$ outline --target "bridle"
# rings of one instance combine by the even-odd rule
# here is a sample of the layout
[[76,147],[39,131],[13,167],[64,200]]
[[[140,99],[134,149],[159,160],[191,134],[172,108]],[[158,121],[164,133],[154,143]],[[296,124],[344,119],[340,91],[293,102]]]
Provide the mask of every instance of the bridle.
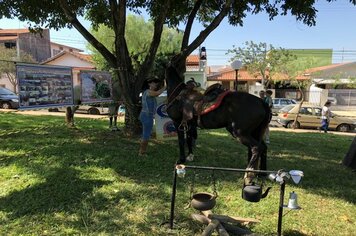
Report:
[[[178,90],[178,88],[183,87],[181,86],[186,84],[183,82],[180,83],[173,89],[172,93],[168,96],[167,101],[167,108],[172,105],[172,103],[176,100],[178,96],[181,91],[178,92],[178,94],[177,92]],[[176,95],[175,93],[177,93]]]

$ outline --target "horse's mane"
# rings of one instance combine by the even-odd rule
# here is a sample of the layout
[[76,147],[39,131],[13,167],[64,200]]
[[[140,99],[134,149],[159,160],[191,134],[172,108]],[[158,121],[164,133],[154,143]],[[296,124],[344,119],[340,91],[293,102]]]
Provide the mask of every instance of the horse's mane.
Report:
[[[172,88],[172,93],[168,94],[168,102],[171,102],[182,90],[186,88],[186,84],[184,83],[184,79],[182,79],[174,66],[170,65],[169,65],[166,70],[166,80],[179,81],[180,81],[177,85],[176,87]],[[168,82],[167,83],[168,85]]]

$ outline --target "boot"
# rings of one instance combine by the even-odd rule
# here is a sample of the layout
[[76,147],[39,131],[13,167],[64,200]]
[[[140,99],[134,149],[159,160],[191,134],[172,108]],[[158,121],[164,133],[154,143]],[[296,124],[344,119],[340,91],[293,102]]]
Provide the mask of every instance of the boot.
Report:
[[148,154],[146,152],[148,144],[148,140],[144,141],[143,139],[140,144],[139,155],[140,156],[144,156]]

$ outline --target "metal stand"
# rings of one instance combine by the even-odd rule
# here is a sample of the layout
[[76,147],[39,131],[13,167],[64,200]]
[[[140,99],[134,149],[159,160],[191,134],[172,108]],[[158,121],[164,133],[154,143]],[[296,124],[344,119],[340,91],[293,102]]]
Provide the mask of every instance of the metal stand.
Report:
[[[223,171],[238,172],[243,173],[247,172],[258,173],[268,174],[277,173],[277,171],[273,171],[253,170],[240,169],[230,168],[210,167],[198,166],[185,166],[185,169],[190,169],[211,170],[216,170]],[[280,183],[280,194],[279,209],[278,220],[277,235],[280,236],[282,235],[282,226],[283,208],[284,204],[285,186],[286,184],[284,179]],[[172,187],[171,205],[170,214],[170,229],[173,229],[174,221],[174,216],[175,200],[176,196],[177,178],[176,166],[174,166],[173,184]]]
[[282,221],[283,213],[284,203],[285,187],[286,184],[284,180],[283,181],[280,186],[280,194],[279,207],[278,222],[277,231],[277,235],[280,236],[282,235]]

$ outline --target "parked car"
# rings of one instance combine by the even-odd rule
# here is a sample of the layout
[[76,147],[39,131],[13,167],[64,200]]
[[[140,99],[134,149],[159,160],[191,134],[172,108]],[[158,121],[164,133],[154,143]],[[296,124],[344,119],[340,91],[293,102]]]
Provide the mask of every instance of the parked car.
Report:
[[298,104],[297,103],[294,99],[282,98],[273,98],[275,99],[271,99],[273,100],[273,104],[272,113],[274,115],[278,115],[276,114],[280,111],[279,110],[288,105],[294,104]]
[[1,87],[0,88],[0,108],[5,109],[17,109],[19,106],[19,97],[13,92],[5,88]]
[[[322,108],[318,106],[306,103],[305,105],[303,102],[299,115],[298,120],[296,124],[296,128],[317,128],[321,126],[321,116]],[[345,132],[351,131],[355,130],[356,126],[356,121],[350,119],[345,117],[341,117],[334,114],[332,114],[329,125],[329,129],[334,130]],[[297,114],[299,105],[289,105],[281,109],[278,115],[277,122],[281,124],[287,128],[291,128]]]
[[[103,106],[97,105],[80,105],[76,112],[81,113],[85,113],[95,115],[101,115],[108,114],[109,109],[108,109],[107,105],[101,105]],[[59,107],[57,108],[49,108],[48,111],[53,112],[58,112],[60,111],[65,112],[66,108],[64,107]]]

